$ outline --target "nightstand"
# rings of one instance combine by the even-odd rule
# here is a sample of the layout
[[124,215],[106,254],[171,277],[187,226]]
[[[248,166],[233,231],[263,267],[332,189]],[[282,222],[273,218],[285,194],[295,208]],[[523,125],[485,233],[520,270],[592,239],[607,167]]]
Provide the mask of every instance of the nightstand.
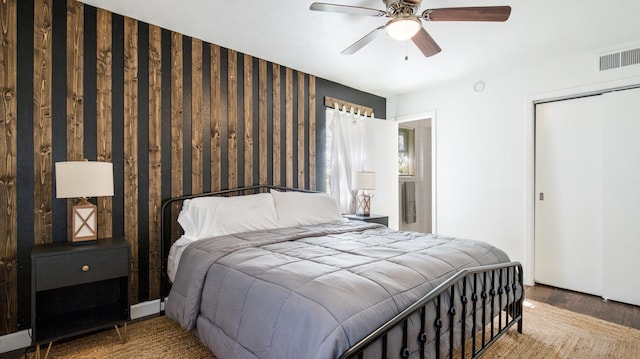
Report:
[[388,226],[388,216],[378,215],[372,214],[368,216],[361,216],[353,214],[349,214],[347,215],[343,215],[344,218],[348,218],[350,220],[355,220],[374,223],[378,223],[384,225],[384,226]]
[[[69,242],[56,242],[49,244],[34,246],[31,254],[32,266],[31,317],[32,345],[36,345],[36,356],[40,358],[40,344],[49,343],[45,358],[47,357],[52,342],[62,339],[114,326],[122,342],[126,341],[126,324],[130,319],[129,302],[130,244],[123,238],[98,239],[95,244],[75,245]],[[124,324],[122,335],[117,325]]]

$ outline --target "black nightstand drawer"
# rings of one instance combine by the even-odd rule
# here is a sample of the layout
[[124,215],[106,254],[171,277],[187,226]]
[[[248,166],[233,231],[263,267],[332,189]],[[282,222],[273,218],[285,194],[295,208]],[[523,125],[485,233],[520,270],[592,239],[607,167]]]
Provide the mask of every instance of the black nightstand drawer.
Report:
[[31,256],[32,261],[31,296],[31,329],[32,345],[55,341],[124,323],[130,320],[129,292],[130,260],[130,245],[123,237],[98,239],[95,243],[78,245],[68,242],[57,242],[33,246]]
[[94,251],[89,251],[65,254],[60,254],[56,256],[46,256],[37,258],[35,263],[36,273],[36,291],[48,290],[48,289],[64,287],[87,283],[114,278],[128,276],[128,270],[129,256],[127,247],[114,249],[104,250],[97,253]]

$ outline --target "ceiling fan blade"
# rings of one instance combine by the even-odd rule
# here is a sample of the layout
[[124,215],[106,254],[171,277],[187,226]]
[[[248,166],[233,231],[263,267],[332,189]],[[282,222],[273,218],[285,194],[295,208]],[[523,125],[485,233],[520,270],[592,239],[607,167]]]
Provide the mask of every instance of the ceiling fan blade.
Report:
[[344,13],[353,15],[376,16],[380,17],[385,16],[388,14],[386,12],[381,10],[369,8],[355,6],[343,5],[324,3],[315,2],[310,5],[310,10],[317,11],[333,12]]
[[425,10],[422,14],[422,18],[427,21],[477,21],[500,22],[504,22],[509,18],[511,10],[511,6],[496,6],[492,7],[470,7],[448,8],[431,9]]
[[384,26],[380,26],[369,33],[357,41],[341,52],[341,54],[345,55],[349,55],[353,54],[372,41],[380,35],[380,30],[384,29]]
[[424,28],[421,28],[411,39],[424,55],[425,57],[429,57],[439,53],[441,49],[430,35],[426,31]]

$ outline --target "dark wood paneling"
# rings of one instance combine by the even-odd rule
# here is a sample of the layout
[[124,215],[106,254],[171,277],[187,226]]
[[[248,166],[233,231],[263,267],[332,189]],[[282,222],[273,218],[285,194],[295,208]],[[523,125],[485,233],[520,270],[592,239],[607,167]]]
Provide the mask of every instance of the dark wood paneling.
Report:
[[149,183],[149,145],[149,76],[149,24],[138,22],[138,53],[137,89],[138,105],[137,141],[138,193],[138,231],[137,235],[138,249],[138,300],[144,301],[149,295],[149,285],[147,273],[149,272],[149,228],[146,224],[149,219],[149,185],[144,185]]
[[268,164],[267,135],[267,115],[268,117],[267,108],[267,64],[266,60],[260,59],[259,62],[259,81],[258,90],[259,112],[259,120],[258,118],[259,127],[259,183],[263,184],[268,183]]
[[293,179],[294,175],[293,168],[294,161],[293,154],[293,146],[294,142],[293,133],[293,105],[294,107],[293,98],[293,70],[290,68],[286,68],[285,71],[285,162],[286,178],[285,185],[288,187],[293,187],[294,183]]
[[[105,10],[97,9],[97,64],[96,69],[97,99],[97,116],[96,120],[97,134],[97,161],[112,162],[112,67],[111,26],[112,20],[111,13]],[[98,236],[104,238],[108,238],[112,237],[112,197],[101,197],[97,199],[98,203]]]
[[217,191],[221,189],[221,140],[220,125],[222,117],[221,81],[220,54],[220,47],[212,44],[211,49],[211,79],[211,129],[211,157],[211,191]]
[[307,171],[305,167],[305,158],[306,160],[305,151],[305,128],[307,128],[305,108],[305,74],[299,71],[297,74],[297,165],[297,173],[295,174],[297,177],[297,186],[301,188],[306,188],[305,178],[305,174]]
[[308,147],[309,155],[309,189],[316,190],[317,185],[316,172],[316,105],[316,83],[315,76],[311,75],[309,77],[309,105],[308,116],[309,124],[308,128],[309,132],[309,149]]
[[[0,263],[0,329],[4,333],[24,329],[30,315],[29,294],[29,254],[33,244],[67,239],[67,200],[54,200],[53,162],[87,158],[114,162],[115,197],[99,198],[99,236],[124,235],[131,244],[131,303],[154,299],[159,296],[159,208],[163,199],[178,195],[259,183],[287,184],[315,188],[316,180],[317,143],[322,143],[323,108],[319,102],[327,91],[339,90],[333,96],[349,100],[353,90],[340,85],[325,87],[312,76],[259,59],[70,0],[0,0],[2,16],[0,59],[0,82],[4,95],[0,115],[17,114],[17,121],[0,120],[0,183],[0,203],[7,203],[7,214],[0,215],[3,237],[0,242],[3,257]],[[12,138],[2,136],[9,131],[18,135]],[[11,187],[11,178],[23,185]],[[368,104],[366,97],[353,102]]]
[[[171,197],[180,196],[183,194],[183,149],[184,145],[183,132],[183,96],[182,92],[183,88],[183,53],[182,34],[171,32],[171,85],[170,89],[171,97]],[[174,241],[178,236],[177,227],[172,230]],[[178,209],[176,204],[173,211],[177,213]]]
[[[66,133],[67,141],[66,161],[78,161],[84,158],[83,146],[84,130],[84,116],[83,108],[84,86],[83,56],[84,52],[83,42],[84,28],[84,9],[82,5],[74,0],[67,0],[66,31],[67,38],[66,45],[67,105],[66,113],[67,113]],[[67,199],[67,223],[72,223],[71,216],[71,209],[76,199]],[[67,234],[70,239],[72,231],[71,226],[68,226]]]
[[182,75],[180,78],[181,83],[182,105],[182,131],[180,137],[183,141],[182,148],[182,193],[192,193],[192,126],[192,44],[195,39],[182,35],[182,49],[181,53],[182,59]]
[[33,131],[34,151],[34,243],[48,243],[52,241],[51,220],[52,180],[51,176],[52,170],[52,142],[51,107],[51,79],[52,75],[51,66],[52,61],[51,28],[52,21],[51,10],[51,0],[35,0],[34,13],[34,36],[33,111],[34,127]]
[[116,195],[112,199],[113,212],[112,217],[112,232],[113,236],[124,236],[124,196],[118,195],[124,187],[124,149],[122,144],[124,131],[124,123],[122,119],[124,118],[124,66],[125,62],[124,53],[124,17],[116,14],[111,14],[112,20],[111,36],[112,40],[112,133],[113,146],[112,147],[112,159],[114,167],[114,186]]
[[246,186],[254,184],[253,179],[253,95],[253,74],[252,57],[245,54],[243,64],[244,78],[243,76],[244,84],[243,91],[244,99],[243,103],[244,119],[244,133],[243,137],[244,141],[244,145],[243,149],[244,155],[244,185]]
[[84,135],[83,120],[83,99],[84,95],[83,60],[84,49],[83,45],[84,25],[84,8],[82,4],[74,0],[67,0],[67,160],[72,161],[76,161],[83,160],[83,139]]
[[0,45],[0,78],[0,141],[0,208],[6,209],[0,212],[0,317],[7,318],[0,321],[0,336],[17,330],[17,293],[16,289],[17,273],[17,213],[16,200],[17,196],[16,183],[17,168],[16,117],[17,108],[16,99],[17,73],[17,11],[16,0],[0,1]]
[[236,188],[237,186],[238,157],[237,140],[238,118],[237,82],[237,52],[233,50],[228,50],[228,55],[227,60],[228,64],[227,77],[227,128],[228,156],[227,160],[228,168],[228,188]]
[[[67,4],[66,0],[57,0],[53,2],[52,17],[52,85],[51,89],[52,103],[51,107],[52,125],[52,129],[59,129],[53,132],[52,143],[52,163],[66,161],[67,155],[67,138],[66,134],[67,122],[67,58],[66,54],[67,50]],[[56,199],[54,198],[52,202],[52,240],[66,240],[70,235],[69,225],[67,225],[70,214],[67,209],[68,200],[62,199]],[[55,173],[52,179],[55,185]]]
[[273,171],[273,185],[282,185],[281,176],[281,104],[280,100],[281,96],[281,72],[280,65],[276,64],[273,64],[272,79],[273,107],[272,114],[273,128],[272,135]]
[[149,132],[148,136],[149,140],[149,203],[148,207],[149,215],[149,297],[154,298],[159,296],[160,288],[159,278],[157,274],[160,269],[160,210],[162,198],[161,190],[162,168],[162,154],[161,150],[162,144],[161,110],[162,102],[161,94],[162,88],[162,73],[161,30],[158,26],[149,25]]
[[130,18],[125,18],[124,41],[124,55],[125,59],[124,68],[124,131],[123,135],[124,155],[124,222],[125,238],[131,245],[131,272],[130,278],[131,284],[130,299],[132,303],[138,303],[138,217],[138,145],[137,137],[138,127],[138,86],[137,82],[138,66],[138,36],[137,31],[138,25],[136,21]]
[[83,30],[82,49],[83,92],[82,99],[82,127],[83,131],[82,140],[83,147],[82,152],[82,157],[91,160],[97,159],[97,98],[97,17],[97,9],[94,7],[85,7],[81,4],[83,16],[82,25]]
[[[17,198],[16,202],[18,223],[17,234],[17,285],[18,305],[17,311],[18,317],[17,330],[25,329],[30,327],[30,253],[34,243],[34,230],[36,217],[34,216],[35,198],[34,163],[35,159],[34,146],[34,88],[33,84],[35,69],[34,61],[35,29],[34,9],[35,1],[17,1],[18,25],[16,50],[17,54],[17,83],[16,93],[17,113],[16,127],[17,133],[17,175]],[[5,322],[11,320],[0,316],[0,321],[4,321],[3,327],[16,327],[16,322]],[[64,229],[66,234],[66,210],[63,217]],[[63,98],[58,108],[64,108],[66,104]],[[9,294],[9,298],[16,293]]]
[[194,38],[192,42],[191,67],[191,160],[191,194],[202,193],[203,189],[203,140],[202,136],[203,112],[203,85],[202,62],[202,41]]

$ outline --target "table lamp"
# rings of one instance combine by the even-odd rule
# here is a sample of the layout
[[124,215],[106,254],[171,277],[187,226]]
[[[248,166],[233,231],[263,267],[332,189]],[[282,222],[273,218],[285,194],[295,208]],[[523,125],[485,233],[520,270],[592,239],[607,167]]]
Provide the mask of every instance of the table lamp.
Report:
[[375,190],[376,185],[375,176],[375,172],[361,171],[359,172],[353,172],[352,179],[352,189],[358,191],[359,193],[356,198],[356,215],[361,216],[370,216],[370,207],[372,195],[366,192],[368,190]]
[[114,196],[113,175],[113,164],[108,162],[84,161],[75,161],[59,162],[55,163],[56,177],[56,198],[77,198],[78,202],[73,206],[72,213],[72,236],[71,241],[75,244],[91,243],[96,241],[97,235],[97,206],[87,201],[87,198],[91,197]]

